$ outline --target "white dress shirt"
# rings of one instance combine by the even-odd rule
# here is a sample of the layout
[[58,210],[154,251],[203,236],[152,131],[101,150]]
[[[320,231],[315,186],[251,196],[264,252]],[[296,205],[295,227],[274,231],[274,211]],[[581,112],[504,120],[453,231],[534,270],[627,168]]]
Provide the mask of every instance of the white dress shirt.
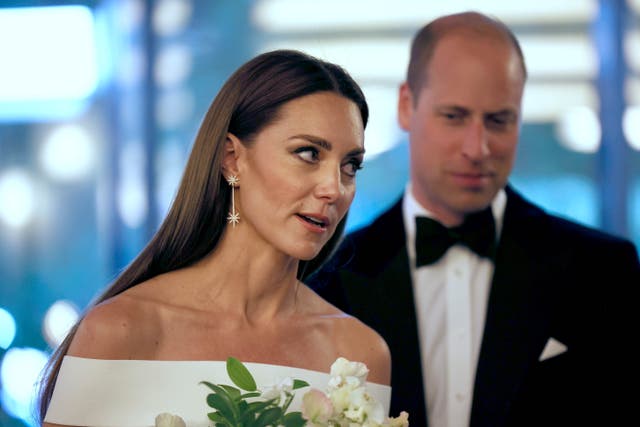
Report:
[[[403,214],[417,316],[427,413],[430,427],[467,427],[469,423],[473,392],[475,373],[483,332],[487,303],[494,266],[491,260],[480,257],[465,246],[458,244],[451,247],[436,263],[415,269],[415,256],[416,216],[427,216],[435,219],[432,214],[418,203],[412,194],[410,183],[405,190],[403,205]],[[500,235],[506,199],[505,191],[501,190],[492,203],[497,235]]]

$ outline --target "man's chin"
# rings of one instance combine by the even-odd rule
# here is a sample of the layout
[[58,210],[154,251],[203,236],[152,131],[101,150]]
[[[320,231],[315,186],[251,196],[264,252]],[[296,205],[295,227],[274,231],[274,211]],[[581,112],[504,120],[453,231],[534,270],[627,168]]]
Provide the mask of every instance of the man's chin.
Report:
[[458,200],[456,202],[460,212],[467,214],[480,211],[490,206],[498,191],[478,190],[480,191],[465,191],[465,194]]

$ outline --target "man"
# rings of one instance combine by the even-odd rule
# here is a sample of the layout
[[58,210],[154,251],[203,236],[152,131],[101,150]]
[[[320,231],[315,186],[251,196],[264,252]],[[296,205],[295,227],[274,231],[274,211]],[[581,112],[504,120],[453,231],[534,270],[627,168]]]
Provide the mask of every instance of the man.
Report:
[[[520,133],[522,96],[527,73],[520,45],[506,25],[481,14],[470,12],[440,17],[420,30],[413,40],[407,80],[399,90],[398,119],[401,127],[408,132],[410,147],[410,179],[402,199],[368,226],[347,236],[333,259],[308,281],[323,297],[372,326],[387,340],[392,353],[392,414],[407,409],[411,425],[437,427],[488,426],[619,425],[615,420],[623,420],[631,406],[623,403],[626,393],[618,388],[636,369],[629,355],[637,319],[630,304],[640,282],[640,264],[635,246],[630,242],[551,215],[527,201],[508,184]],[[453,230],[448,230],[422,217],[428,217]],[[476,231],[469,228],[463,224],[476,223]]]

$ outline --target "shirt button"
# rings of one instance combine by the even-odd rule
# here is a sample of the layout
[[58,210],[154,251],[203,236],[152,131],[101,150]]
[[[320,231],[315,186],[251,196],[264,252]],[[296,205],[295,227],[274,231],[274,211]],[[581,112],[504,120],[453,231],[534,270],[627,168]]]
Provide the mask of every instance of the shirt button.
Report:
[[457,401],[461,402],[462,401],[465,399],[465,393],[459,392],[458,391],[455,395]]

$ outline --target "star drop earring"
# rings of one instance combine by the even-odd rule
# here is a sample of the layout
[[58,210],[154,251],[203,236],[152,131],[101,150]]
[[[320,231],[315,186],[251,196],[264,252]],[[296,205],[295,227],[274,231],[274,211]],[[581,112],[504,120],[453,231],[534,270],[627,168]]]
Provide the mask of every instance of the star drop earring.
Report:
[[234,228],[239,222],[239,214],[235,208],[235,196],[234,198],[235,188],[239,182],[237,175],[231,175],[226,178],[228,183],[232,189],[231,196],[231,200],[232,204],[231,209],[227,218],[228,223],[233,225]]

